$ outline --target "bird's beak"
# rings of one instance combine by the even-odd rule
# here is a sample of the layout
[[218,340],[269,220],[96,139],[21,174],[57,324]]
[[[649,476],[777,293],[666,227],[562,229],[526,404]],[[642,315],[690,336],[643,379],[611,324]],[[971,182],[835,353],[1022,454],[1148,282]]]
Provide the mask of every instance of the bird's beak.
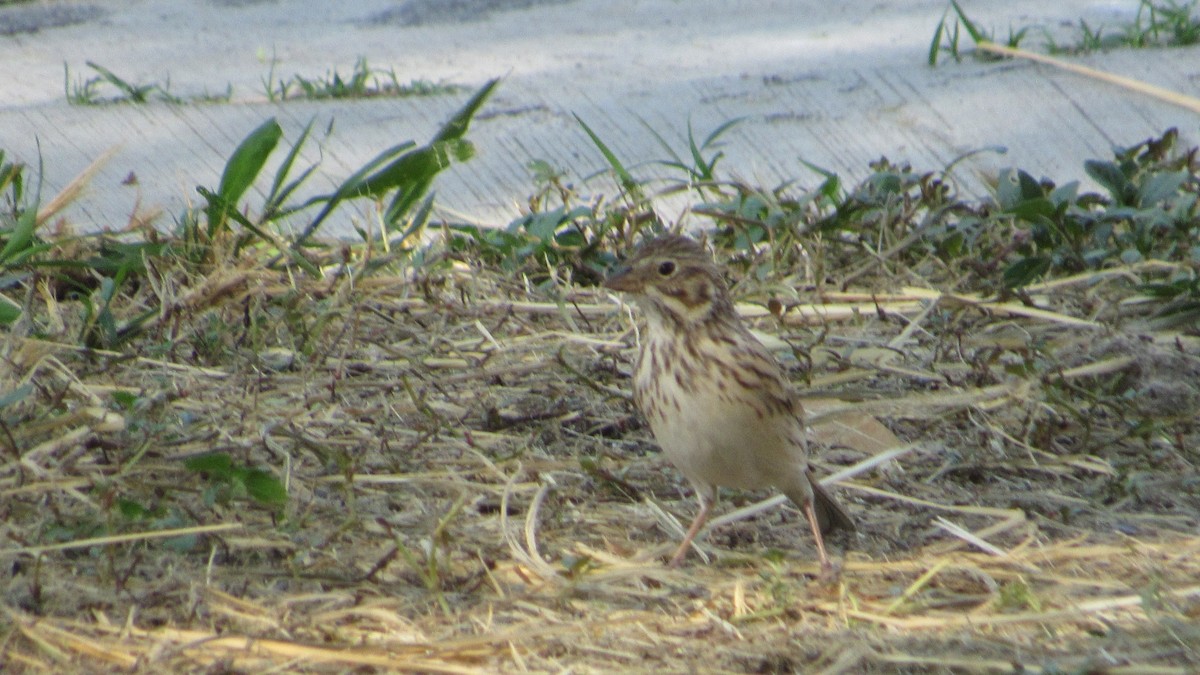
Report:
[[624,292],[637,292],[640,285],[631,273],[631,268],[624,265],[620,265],[603,282],[604,287],[612,290]]

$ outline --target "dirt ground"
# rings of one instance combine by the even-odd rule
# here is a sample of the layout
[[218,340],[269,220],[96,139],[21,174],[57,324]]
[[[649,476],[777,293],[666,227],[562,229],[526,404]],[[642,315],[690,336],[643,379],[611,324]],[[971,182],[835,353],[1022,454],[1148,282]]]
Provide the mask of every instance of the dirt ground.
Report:
[[[1121,282],[1112,279],[1029,289],[1051,309],[1034,314],[1013,303],[906,288],[833,290],[782,280],[798,291],[777,318],[763,308],[778,287],[743,278],[734,289],[745,313],[775,348],[809,407],[822,476],[892,450],[896,457],[843,480],[835,488],[858,522],[858,532],[832,538],[837,575],[821,577],[803,518],[790,504],[716,527],[678,571],[662,565],[695,507],[689,487],[659,454],[626,395],[635,339],[630,312],[610,295],[565,279],[519,280],[456,264],[405,273],[306,283],[257,268],[235,268],[159,292],[177,299],[139,343],[119,352],[71,347],[65,341],[12,334],[5,338],[4,390],[26,392],[6,405],[0,493],[0,663],[5,670],[563,672],[1189,672],[1200,664],[1200,525],[1194,412],[1200,397],[1197,340],[1183,333],[1154,330],[1105,296]],[[287,490],[286,503],[255,497],[245,474],[199,470],[187,460],[215,452],[277,478]],[[718,511],[724,514],[772,494],[728,491]],[[74,315],[58,312],[66,336]]]

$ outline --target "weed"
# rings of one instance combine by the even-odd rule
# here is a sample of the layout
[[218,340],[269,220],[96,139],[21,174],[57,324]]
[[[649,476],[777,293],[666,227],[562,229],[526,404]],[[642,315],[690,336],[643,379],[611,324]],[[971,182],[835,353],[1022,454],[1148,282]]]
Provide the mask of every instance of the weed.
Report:
[[[197,188],[207,205],[203,210],[187,214],[182,222],[183,240],[203,257],[216,253],[215,244],[233,238],[232,249],[235,253],[249,245],[266,244],[278,252],[271,261],[272,265],[284,258],[313,274],[320,274],[302,251],[312,247],[310,240],[327,220],[345,201],[368,200],[380,206],[380,221],[386,241],[409,251],[422,233],[432,210],[430,189],[437,174],[454,163],[471,159],[475,149],[464,137],[472,119],[499,82],[493,79],[480,88],[441,128],[427,144],[420,146],[410,140],[386,149],[346,178],[334,191],[294,204],[288,201],[313,174],[315,165],[298,170],[295,166],[301,150],[312,133],[311,121],[292,145],[276,173],[262,206],[253,216],[238,204],[257,178],[282,139],[282,129],[273,118],[251,132],[229,158],[217,189]],[[267,227],[285,222],[293,223],[310,208],[317,212],[296,236],[287,242]],[[373,238],[369,233],[359,230],[365,242]]]
[[999,590],[995,602],[997,609],[1013,612],[1028,611],[1041,611],[1042,604],[1030,586],[1023,579],[1019,579],[1003,584]]
[[[176,105],[185,101],[169,92],[170,83],[133,84],[118,76],[110,70],[91,61],[87,61],[86,65],[98,74],[85,80],[71,81],[69,66],[64,63],[64,87],[68,102],[73,105],[99,105],[117,103],[126,103],[143,104],[153,99]],[[115,95],[104,97],[103,89],[105,85],[117,91]]]
[[1122,36],[1124,45],[1136,48],[1171,46],[1187,46],[1200,43],[1200,18],[1191,15],[1197,4],[1197,0],[1184,4],[1169,0],[1164,3],[1156,3],[1149,0],[1141,0],[1134,21],[1125,27]]
[[705,188],[710,187],[717,181],[716,166],[724,156],[724,152],[719,150],[721,138],[729,131],[745,120],[740,117],[728,120],[719,125],[699,143],[697,143],[691,121],[687,124],[687,143],[690,162],[682,158],[663,137],[643,120],[640,121],[647,128],[671,159],[657,162],[663,166],[677,170],[687,177],[689,187],[696,191],[701,198],[707,193]]
[[[514,220],[504,228],[491,228],[462,225],[449,226],[448,250],[457,255],[529,274],[537,281],[553,280],[559,268],[570,268],[574,278],[585,283],[599,283],[605,272],[628,248],[637,234],[659,232],[662,228],[650,211],[651,198],[644,189],[646,181],[636,178],[628,167],[584,121],[576,116],[577,122],[603,156],[620,189],[619,197],[622,207],[604,209],[599,202],[589,205],[576,203],[575,191],[564,183],[564,175],[542,160],[528,164],[538,190],[530,201],[530,213]],[[684,183],[673,183],[665,191],[684,189],[704,190],[720,158],[720,152],[705,158],[702,152],[712,149],[719,137],[737,122],[731,121],[721,126],[698,145],[689,129],[689,144],[695,163],[690,166],[673,152],[663,138],[655,133],[660,142],[671,154],[671,159],[656,163],[684,172]]]
[[[939,54],[944,51],[948,53],[957,61],[961,61],[960,40],[960,27],[965,30],[974,43],[986,41],[991,41],[991,35],[984,32],[969,19],[955,0],[950,0],[950,5],[944,12],[936,28],[928,51],[927,62],[931,67],[936,66]],[[954,23],[948,27],[946,23],[952,9],[956,17]]]
[[[116,350],[151,329],[164,331],[184,312],[202,311],[216,298],[206,295],[189,305],[176,301],[176,278],[205,279],[213,268],[248,255],[273,255],[268,267],[282,260],[317,278],[323,274],[317,261],[322,247],[308,241],[328,218],[346,201],[367,200],[378,205],[382,229],[394,256],[405,256],[415,251],[432,210],[432,184],[437,174],[453,163],[470,159],[474,149],[465,137],[470,121],[498,83],[494,79],[475,93],[424,146],[407,141],[385,151],[354,173],[332,192],[300,201],[294,197],[318,166],[300,164],[300,153],[312,132],[311,122],[288,148],[257,210],[242,204],[284,136],[281,126],[272,118],[250,132],[230,155],[216,188],[197,187],[205,206],[184,214],[174,237],[150,230],[139,240],[137,234],[100,234],[44,240],[38,237],[40,189],[31,190],[25,167],[0,155],[0,188],[6,207],[0,214],[0,290],[42,284],[43,289],[71,309],[70,321],[34,319],[27,328],[35,333],[53,327],[57,333],[69,329],[72,339],[89,348]],[[220,318],[218,331],[196,330],[193,354],[202,360],[219,360],[230,348],[226,317]],[[0,325],[11,325],[23,316],[22,304],[5,292],[0,294]],[[323,326],[329,316],[302,311],[293,326],[302,337]],[[288,227],[307,214],[312,214],[298,236],[286,234]],[[387,262],[382,256],[369,270]],[[363,232],[366,245],[374,239]]]
[[[1143,48],[1188,46],[1200,43],[1200,16],[1194,16],[1193,11],[1200,0],[1180,4],[1174,0],[1158,3],[1148,0],[1140,0],[1135,18],[1130,22],[1106,33],[1103,26],[1093,27],[1081,18],[1077,24],[1078,36],[1073,44],[1059,44],[1047,29],[1042,30],[1048,52],[1058,54],[1076,54],[1120,47]],[[949,54],[957,61],[961,60],[960,25],[976,44],[992,40],[991,35],[981,29],[966,16],[956,0],[952,0],[935,28],[930,44],[927,60],[930,66],[936,66],[939,55],[944,52]],[[1017,48],[1032,27],[1027,26],[1016,30],[1010,29],[1007,47]],[[955,16],[953,24],[946,24],[952,11]],[[991,59],[998,57],[989,53],[984,57]]]
[[443,612],[449,613],[451,608],[444,594],[449,581],[448,554],[447,550],[453,539],[449,530],[451,526],[462,514],[467,498],[465,494],[459,496],[451,505],[447,512],[439,518],[428,538],[419,542],[420,555],[409,548],[397,537],[395,541],[398,552],[421,581],[425,588],[434,598]]
[[350,74],[344,77],[335,69],[324,76],[310,79],[298,74],[288,80],[276,79],[273,61],[267,76],[263,80],[264,89],[269,100],[274,102],[292,99],[332,99],[386,97],[422,97],[452,94],[462,90],[461,86],[424,80],[413,80],[407,83],[402,82],[393,68],[387,70],[371,68],[365,57],[360,57],[355,63]]
[[[530,201],[530,213],[514,220],[505,228],[482,228],[471,226],[451,226],[449,246],[452,251],[512,270],[522,269],[538,280],[548,279],[556,267],[569,267],[575,279],[587,283],[598,283],[603,274],[640,234],[653,234],[663,229],[651,211],[652,197],[689,190],[701,197],[721,198],[723,187],[715,169],[725,154],[719,149],[723,136],[741,122],[741,118],[727,120],[698,141],[690,120],[687,127],[686,159],[657,131],[642,121],[668,156],[650,165],[668,168],[678,175],[653,181],[640,179],[584,120],[576,116],[578,124],[599,151],[620,188],[619,200],[623,207],[604,209],[602,204],[577,204],[574,190],[564,182],[564,174],[544,161],[530,162],[529,168],[537,189]],[[654,181],[665,186],[652,196],[646,189]],[[541,269],[530,270],[531,264]]]
[[261,505],[276,508],[286,503],[288,495],[283,483],[270,472],[262,469],[236,465],[228,454],[219,452],[193,457],[184,463],[185,468],[210,482],[210,487],[205,490],[204,502],[209,505],[247,498]]
[[1037,181],[1023,171],[1005,171],[997,188],[997,204],[1018,225],[1017,259],[1003,272],[1006,286],[1019,287],[1045,275],[1100,269],[1116,261],[1129,264],[1153,258],[1190,264],[1200,263],[1194,229],[1198,214],[1197,195],[1200,191],[1195,150],[1181,155],[1171,155],[1178,134],[1173,128],[1157,139],[1151,139],[1127,148],[1118,148],[1113,161],[1092,160],[1085,163],[1085,171],[1107,191],[1109,196],[1079,195],[1077,182],[1060,186]]

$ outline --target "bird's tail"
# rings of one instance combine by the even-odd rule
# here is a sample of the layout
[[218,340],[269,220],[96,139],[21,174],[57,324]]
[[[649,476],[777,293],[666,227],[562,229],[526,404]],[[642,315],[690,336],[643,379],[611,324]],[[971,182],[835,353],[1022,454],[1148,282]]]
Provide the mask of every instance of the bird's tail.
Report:
[[856,527],[850,515],[834,496],[819,483],[809,470],[807,476],[812,487],[814,512],[822,534],[827,534],[839,530],[854,531]]

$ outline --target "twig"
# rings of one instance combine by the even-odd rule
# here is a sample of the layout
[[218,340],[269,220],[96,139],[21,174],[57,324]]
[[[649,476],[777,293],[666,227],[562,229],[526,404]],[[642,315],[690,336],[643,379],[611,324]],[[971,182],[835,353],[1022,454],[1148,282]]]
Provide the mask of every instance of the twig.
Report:
[[1022,58],[1051,66],[1112,84],[1200,113],[1200,99],[1148,83],[1029,51],[1005,46],[988,41],[980,41],[976,46],[979,50],[1010,57]]

